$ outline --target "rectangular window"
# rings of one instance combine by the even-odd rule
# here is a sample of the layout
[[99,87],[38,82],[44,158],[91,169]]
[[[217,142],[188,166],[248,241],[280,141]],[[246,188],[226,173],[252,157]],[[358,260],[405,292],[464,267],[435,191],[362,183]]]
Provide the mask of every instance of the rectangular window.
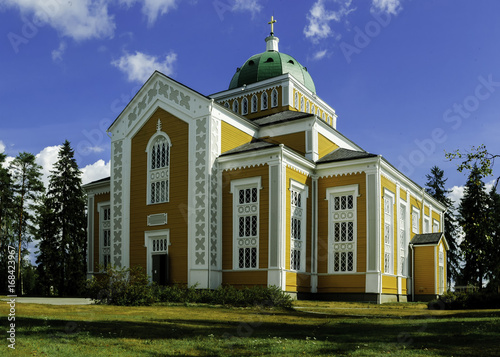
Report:
[[393,263],[393,233],[393,215],[394,207],[393,203],[394,201],[393,196],[387,193],[387,190],[384,196],[384,259],[384,272],[387,274],[394,274]]
[[413,207],[412,208],[412,232],[416,234],[420,233],[419,232],[419,212],[417,208]]
[[110,206],[101,206],[100,209],[100,257],[99,261],[102,266],[106,269],[111,262],[111,211]]
[[440,231],[440,225],[438,220],[434,219],[433,222],[433,233],[436,233]]
[[234,251],[233,265],[235,269],[258,269],[259,226],[259,191],[261,187],[260,182],[260,177],[256,178],[235,180],[231,184],[231,191],[233,194],[233,204],[234,226],[233,230],[234,234]]
[[444,288],[445,284],[444,280],[444,252],[442,247],[441,245],[439,252],[439,294],[443,294],[444,292]]
[[406,205],[402,203],[400,204],[399,227],[399,244],[398,242],[399,248],[399,275],[406,275],[406,253],[407,247],[406,240],[407,242],[406,235],[407,230],[406,225]]
[[327,197],[329,200],[329,251],[329,273],[347,273],[356,271],[356,246],[357,242],[356,229],[357,215],[356,204],[358,193],[358,185],[351,185],[340,187],[327,189]]
[[307,192],[307,187],[295,181],[291,180],[290,183],[290,260],[290,270],[305,271],[305,257],[306,239],[305,235],[306,229],[306,217],[305,219]]

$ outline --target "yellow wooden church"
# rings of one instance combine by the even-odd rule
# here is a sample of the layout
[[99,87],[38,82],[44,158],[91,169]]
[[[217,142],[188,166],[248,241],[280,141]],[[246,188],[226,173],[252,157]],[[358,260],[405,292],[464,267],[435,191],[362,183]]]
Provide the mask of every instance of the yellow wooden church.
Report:
[[250,57],[235,73],[227,90],[206,96],[158,72],[154,72],[108,130],[111,135],[111,177],[84,185],[88,198],[88,276],[101,273],[100,269],[110,264],[127,267],[140,265],[146,269],[152,280],[160,284],[184,284],[212,290],[223,284],[238,286],[276,286],[300,298],[358,300],[379,302],[431,299],[446,290],[446,253],[448,248],[443,232],[445,207],[381,156],[367,152],[339,132],[335,110],[318,96],[312,76],[295,58],[278,51],[279,39],[272,33],[266,40],[266,51]]

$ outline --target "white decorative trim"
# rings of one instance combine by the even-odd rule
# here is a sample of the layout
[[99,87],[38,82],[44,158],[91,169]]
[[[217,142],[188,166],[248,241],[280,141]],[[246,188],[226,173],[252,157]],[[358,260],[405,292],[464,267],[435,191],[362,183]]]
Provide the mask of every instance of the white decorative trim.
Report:
[[[308,186],[290,178],[289,191],[291,201],[290,208],[290,218],[289,222],[290,226],[290,264],[290,271],[304,273],[306,272],[307,252],[307,208]],[[294,239],[294,219],[298,220],[300,223],[300,234],[299,239]],[[299,251],[295,257],[299,262],[299,269],[293,269],[293,265],[294,259],[293,250]],[[294,194],[300,195],[300,206],[294,206]],[[299,229],[296,225],[295,229]]]
[[171,244],[170,239],[170,229],[161,229],[163,230],[145,231],[144,234],[144,247],[146,247],[146,271],[148,276],[151,281],[152,279],[152,259],[153,251],[152,242],[154,239],[166,237],[167,241],[167,249],[163,252],[168,254],[168,248]]

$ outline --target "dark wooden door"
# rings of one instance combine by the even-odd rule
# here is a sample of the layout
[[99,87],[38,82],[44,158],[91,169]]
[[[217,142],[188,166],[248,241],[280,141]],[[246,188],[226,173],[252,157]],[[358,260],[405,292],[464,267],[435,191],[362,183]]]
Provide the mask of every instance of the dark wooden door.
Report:
[[169,278],[169,273],[168,254],[158,254],[152,256],[153,265],[152,268],[153,269],[152,276],[154,282],[160,285],[167,285]]

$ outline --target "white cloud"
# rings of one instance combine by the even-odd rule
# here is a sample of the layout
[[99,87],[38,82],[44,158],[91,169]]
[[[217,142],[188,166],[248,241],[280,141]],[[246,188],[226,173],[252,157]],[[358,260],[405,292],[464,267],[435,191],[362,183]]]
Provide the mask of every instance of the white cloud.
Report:
[[[304,29],[304,33],[306,37],[311,39],[315,43],[322,39],[336,35],[330,26],[330,22],[339,22],[343,20],[352,12],[357,9],[351,7],[352,0],[333,0],[329,1],[325,0],[318,0],[313,5],[309,11],[307,18],[309,22],[307,26]],[[327,9],[326,4],[328,3],[333,3],[337,9],[333,10]]]
[[374,12],[385,12],[389,14],[396,15],[402,10],[401,1],[402,0],[372,0],[372,4],[371,11]]
[[158,57],[145,54],[137,51],[135,54],[126,54],[119,59],[112,62],[113,65],[128,75],[128,81],[145,82],[156,69],[166,75],[171,75],[173,72],[173,65],[177,58],[177,54],[173,53],[168,54],[162,62]]
[[0,153],[4,153],[6,148],[5,143],[4,145],[3,141],[0,140]]
[[233,3],[232,10],[235,11],[250,11],[253,15],[256,13],[261,11],[262,7],[259,3],[259,1],[257,0],[234,0],[234,5]]
[[58,49],[52,51],[52,57],[53,61],[62,61],[62,57],[67,47],[66,43],[64,41],[62,42],[61,42],[58,48]]
[[[460,204],[461,200],[464,196],[465,189],[465,185],[461,186],[452,186],[451,191],[448,196],[453,202],[455,208],[458,208]],[[493,187],[496,181],[497,180],[492,180],[490,181],[485,183],[485,190],[488,194],[489,193]]]
[[110,176],[110,160],[106,164],[104,160],[99,160],[93,164],[85,166],[82,170],[82,183],[84,184],[104,178]]
[[47,1],[33,0],[0,0],[3,5],[7,7],[19,9],[22,15],[34,15],[34,26],[48,25],[52,27],[62,36],[69,37],[77,41],[95,38],[107,38],[112,37],[116,26],[114,22],[114,16],[108,13],[108,1],[104,0],[79,0],[67,1],[51,0]]
[[313,59],[315,60],[319,60],[325,57],[327,54],[328,53],[326,49],[324,50],[318,51],[313,55]]
[[58,154],[61,146],[50,146],[45,148],[39,153],[34,157],[36,158],[35,162],[42,166],[42,180],[46,189],[48,187],[50,173],[53,169],[53,165],[57,162],[58,158]]
[[142,13],[147,17],[149,26],[153,25],[157,21],[158,16],[166,14],[170,10],[176,8],[176,4],[177,0],[120,0],[120,3],[125,5],[129,7],[137,3],[142,3]]

